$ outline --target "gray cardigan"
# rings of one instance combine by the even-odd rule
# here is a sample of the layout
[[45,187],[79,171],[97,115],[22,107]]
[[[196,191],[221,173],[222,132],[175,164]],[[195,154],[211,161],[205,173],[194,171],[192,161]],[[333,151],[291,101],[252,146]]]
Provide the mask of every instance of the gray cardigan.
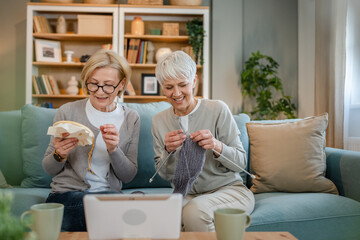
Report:
[[[240,132],[227,105],[223,101],[215,100],[202,99],[199,108],[193,113],[189,115],[189,127],[188,132],[191,133],[200,130],[208,129],[216,139],[222,142],[223,149],[222,154],[244,169],[246,165],[246,155],[240,140]],[[211,150],[207,150],[205,163],[202,171],[190,190],[190,194],[202,193],[216,189],[226,185],[243,182],[239,174],[241,170],[222,156],[216,157]],[[154,116],[152,122],[152,131],[154,143],[155,158],[156,167],[159,168],[163,161],[167,158],[169,154],[165,149],[165,145],[164,141],[166,133],[172,131],[180,129],[179,121],[179,117],[175,115],[173,107],[171,107]],[[173,178],[180,148],[178,148],[175,153],[170,156],[168,160],[158,173],[164,179],[171,181]]]
[[[124,109],[125,114],[124,121],[119,131],[120,135],[120,140],[117,150],[109,155],[110,157],[109,184],[112,191],[121,191],[122,186],[122,182],[130,182],[135,176],[137,172],[137,156],[139,136],[140,126],[140,119],[137,112],[124,106],[120,106]],[[52,193],[58,192],[77,191],[84,191],[90,188],[90,185],[86,182],[85,177],[88,170],[88,155],[92,146],[78,146],[71,150],[66,161],[61,163],[56,161],[53,156],[54,147],[53,144],[53,137],[51,137],[49,145],[45,153],[42,163],[44,170],[50,175],[54,175],[51,185],[52,189]],[[99,133],[99,129],[95,128],[89,121],[86,115],[85,108],[87,99],[85,99],[61,105],[54,118],[54,122],[64,120],[76,121],[86,126],[92,130],[96,139]]]

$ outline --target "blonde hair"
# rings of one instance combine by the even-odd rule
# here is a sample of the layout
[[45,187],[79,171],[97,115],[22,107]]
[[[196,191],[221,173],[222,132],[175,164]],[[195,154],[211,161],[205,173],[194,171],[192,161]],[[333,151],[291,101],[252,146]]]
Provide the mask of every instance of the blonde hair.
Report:
[[161,86],[163,85],[165,80],[176,79],[180,79],[187,80],[193,83],[196,75],[196,64],[190,56],[183,51],[175,51],[161,58],[157,64],[155,72],[157,80]]
[[125,77],[125,83],[123,91],[119,91],[118,96],[120,97],[123,93],[127,86],[130,80],[131,76],[131,68],[127,61],[124,57],[120,56],[115,52],[111,50],[102,50],[104,49],[98,51],[88,59],[81,73],[81,77],[82,87],[83,91],[88,94],[88,91],[85,85],[87,81],[92,75],[95,70],[100,68],[109,67],[113,68],[118,70],[119,76],[119,80],[122,81]]

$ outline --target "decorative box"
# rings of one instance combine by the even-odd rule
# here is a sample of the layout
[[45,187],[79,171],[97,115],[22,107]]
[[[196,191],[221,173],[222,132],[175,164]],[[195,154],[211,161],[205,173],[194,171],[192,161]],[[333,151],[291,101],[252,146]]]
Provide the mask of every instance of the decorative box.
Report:
[[171,36],[179,36],[179,23],[163,23],[162,30],[162,35]]
[[105,35],[111,35],[112,33],[113,27],[112,22],[113,24],[113,18],[112,16],[104,15],[78,15],[78,34],[84,34]]

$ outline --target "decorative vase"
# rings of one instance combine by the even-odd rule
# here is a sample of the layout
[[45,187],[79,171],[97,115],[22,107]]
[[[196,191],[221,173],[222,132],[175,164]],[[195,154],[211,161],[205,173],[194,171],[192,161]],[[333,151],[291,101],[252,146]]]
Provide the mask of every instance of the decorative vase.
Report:
[[141,17],[134,17],[134,18],[131,24],[131,34],[134,35],[144,35],[144,23]]
[[72,76],[70,80],[68,82],[68,86],[66,90],[67,94],[72,95],[77,95],[79,91],[78,84],[77,80],[76,80],[75,76]]
[[62,15],[58,17],[57,22],[56,32],[62,34],[66,33],[66,21],[64,17],[64,15],[63,17]]
[[169,48],[159,48],[156,53],[156,56],[155,57],[157,62],[159,62],[160,59],[166,55],[172,53],[172,50]]

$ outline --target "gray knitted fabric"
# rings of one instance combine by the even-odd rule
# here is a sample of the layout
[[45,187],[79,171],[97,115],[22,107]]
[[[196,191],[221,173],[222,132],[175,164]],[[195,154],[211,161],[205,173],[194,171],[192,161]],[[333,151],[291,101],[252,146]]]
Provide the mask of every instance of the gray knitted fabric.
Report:
[[186,140],[185,140],[179,153],[179,156],[175,171],[173,181],[174,187],[174,193],[180,193],[184,196],[186,196],[190,190],[194,182],[197,178],[201,172],[205,161],[205,150],[187,136]]

